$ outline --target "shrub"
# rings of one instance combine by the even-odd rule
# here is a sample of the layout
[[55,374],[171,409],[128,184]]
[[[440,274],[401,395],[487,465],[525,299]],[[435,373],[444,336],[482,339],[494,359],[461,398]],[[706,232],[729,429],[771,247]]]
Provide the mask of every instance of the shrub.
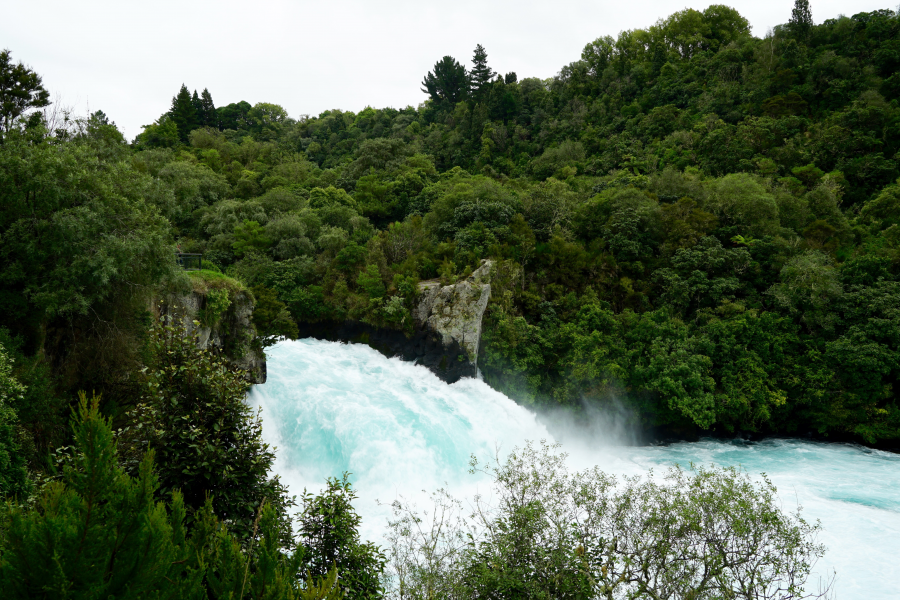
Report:
[[213,510],[240,537],[246,538],[251,532],[255,514],[265,497],[281,512],[284,534],[290,533],[285,510],[291,503],[277,477],[268,478],[275,457],[272,451],[262,440],[262,421],[243,401],[249,385],[243,373],[230,367],[225,359],[210,350],[200,350],[196,333],[187,335],[177,319],[173,318],[166,322],[158,322],[150,330],[149,350],[151,361],[145,372],[145,394],[136,409],[129,415],[131,424],[119,434],[127,450],[126,466],[131,474],[137,473],[141,456],[149,449],[155,449],[159,460],[160,492],[165,495],[180,488],[188,508],[199,510],[210,496]]
[[813,539],[821,526],[808,524],[799,513],[782,513],[773,484],[765,478],[759,483],[732,468],[671,468],[661,479],[653,475],[618,479],[595,468],[569,475],[563,454],[555,453],[555,446],[528,446],[482,468],[473,457],[472,466],[492,477],[492,493],[475,498],[469,517],[447,493],[438,492],[433,512],[424,516],[411,507],[395,501],[390,536],[390,574],[395,580],[394,594],[404,598],[602,598],[606,599],[685,598],[795,599],[824,597],[828,591],[805,592],[814,563],[826,550]]

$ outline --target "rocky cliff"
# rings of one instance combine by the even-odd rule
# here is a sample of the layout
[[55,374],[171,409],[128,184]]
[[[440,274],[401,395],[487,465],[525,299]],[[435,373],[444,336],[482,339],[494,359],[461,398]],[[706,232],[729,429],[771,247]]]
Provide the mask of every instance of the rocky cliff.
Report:
[[492,261],[485,261],[472,275],[454,284],[443,286],[437,281],[422,282],[419,287],[419,299],[413,311],[414,331],[411,337],[398,330],[382,329],[358,322],[300,324],[300,336],[367,344],[386,355],[399,357],[426,366],[442,379],[452,384],[463,377],[474,377],[477,373],[477,363],[483,316],[490,297],[490,276],[493,265]]
[[464,361],[471,367],[473,375],[477,366],[478,349],[480,344],[483,315],[490,297],[490,274],[493,263],[485,260],[482,265],[467,278],[453,285],[442,286],[437,282],[424,282],[420,284],[421,299],[413,314],[417,327],[440,337],[441,345],[447,349],[457,343],[465,352]]
[[254,343],[256,332],[252,319],[254,304],[253,297],[248,291],[232,286],[211,287],[203,284],[195,285],[193,291],[170,295],[154,307],[155,314],[166,316],[173,315],[181,321],[189,334],[197,333],[201,349],[212,348],[220,349],[232,365],[246,372],[249,382],[261,384],[266,382],[266,365],[264,353]]

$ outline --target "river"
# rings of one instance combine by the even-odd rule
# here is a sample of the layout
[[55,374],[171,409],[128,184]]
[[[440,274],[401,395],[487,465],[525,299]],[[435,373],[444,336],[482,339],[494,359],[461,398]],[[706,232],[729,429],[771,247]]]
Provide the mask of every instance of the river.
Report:
[[349,471],[359,497],[356,507],[363,520],[362,536],[379,542],[390,510],[384,506],[399,496],[424,503],[429,493],[443,486],[462,499],[486,489],[486,481],[467,472],[470,454],[484,458],[522,445],[527,440],[560,441],[573,469],[596,465],[609,473],[633,475],[689,462],[741,467],[754,476],[765,472],[777,486],[785,510],[794,510],[799,502],[806,520],[820,520],[824,529],[819,538],[829,549],[815,569],[821,576],[836,570],[835,597],[843,599],[900,599],[900,455],[844,444],[830,444],[792,439],[776,439],[759,442],[710,440],[651,446],[635,446],[630,432],[615,414],[595,414],[589,423],[567,424],[565,418],[551,419],[539,416],[474,378],[448,385],[422,366],[387,358],[366,346],[307,339],[281,342],[267,350],[268,382],[252,389],[249,402],[262,408],[265,441],[277,447],[276,469],[293,494],[320,490],[325,478]]

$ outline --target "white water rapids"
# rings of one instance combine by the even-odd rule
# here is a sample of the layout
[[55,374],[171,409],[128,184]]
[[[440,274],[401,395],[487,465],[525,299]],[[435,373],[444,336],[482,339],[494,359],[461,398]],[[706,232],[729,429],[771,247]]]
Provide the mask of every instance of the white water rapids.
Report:
[[610,473],[634,475],[676,463],[739,465],[752,475],[765,472],[777,486],[784,508],[789,511],[801,504],[806,520],[821,520],[824,529],[819,539],[829,550],[815,569],[822,576],[836,568],[836,597],[842,599],[900,599],[900,456],[851,445],[775,439],[758,443],[713,440],[658,446],[623,446],[627,434],[610,418],[598,417],[589,435],[572,433],[560,422],[548,428],[539,416],[477,380],[466,379],[449,386],[423,367],[385,357],[367,346],[308,340],[282,342],[267,350],[268,383],[253,388],[249,402],[262,408],[265,441],[277,447],[276,469],[293,494],[322,489],[325,478],[349,471],[359,498],[355,506],[363,519],[363,536],[379,543],[390,510],[385,506],[399,495],[425,506],[429,493],[443,486],[462,499],[486,488],[486,481],[468,473],[469,456],[490,457],[498,446],[502,454],[529,440],[559,440],[573,470],[595,465]]

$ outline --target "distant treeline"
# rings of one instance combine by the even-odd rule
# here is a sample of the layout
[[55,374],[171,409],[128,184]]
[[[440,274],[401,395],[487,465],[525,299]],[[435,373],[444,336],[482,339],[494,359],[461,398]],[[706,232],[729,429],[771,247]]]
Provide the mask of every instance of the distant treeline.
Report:
[[807,8],[763,38],[752,37],[747,20],[731,8],[715,4],[703,11],[683,10],[648,28],[594,40],[576,61],[549,80],[498,75],[488,66],[486,49],[477,46],[470,71],[450,56],[438,61],[421,83],[429,99],[417,108],[341,112],[291,119],[280,105],[239,103],[214,109],[210,95],[180,90],[170,111],[136,138],[133,167],[171,185],[175,197],[161,206],[183,244],[286,307],[295,321],[358,319],[384,326],[408,327],[416,280],[440,277],[450,282],[490,256],[501,260],[486,326],[482,367],[488,382],[523,402],[577,405],[618,395],[630,398],[646,424],[785,433],[848,433],[872,442],[900,437],[897,391],[900,333],[897,306],[900,238],[900,119],[900,21],[890,9],[812,24]]

